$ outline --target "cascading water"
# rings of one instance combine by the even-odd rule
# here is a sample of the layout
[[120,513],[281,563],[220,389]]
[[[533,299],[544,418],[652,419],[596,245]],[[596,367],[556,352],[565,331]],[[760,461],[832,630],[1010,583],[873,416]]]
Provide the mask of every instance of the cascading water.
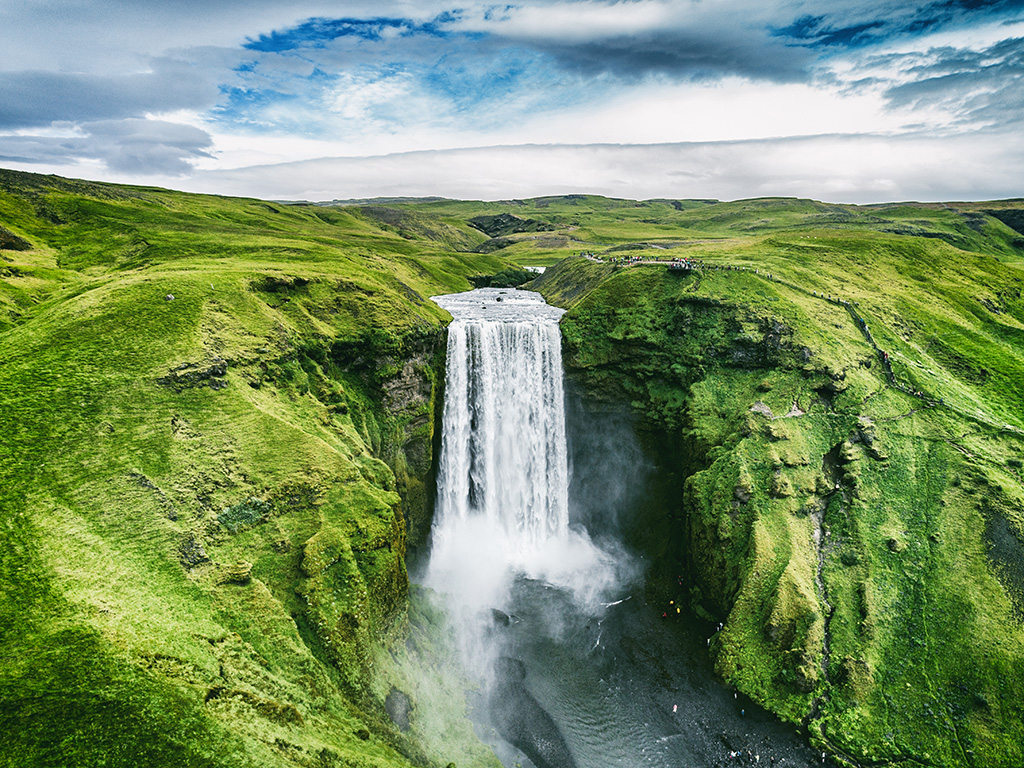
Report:
[[[546,304],[538,294],[515,290],[483,289],[433,298],[451,313],[436,511],[425,584],[446,598],[449,618],[465,669],[481,685],[474,718],[504,764],[555,768],[724,766],[782,759],[786,765],[821,765],[790,731],[716,684],[706,661],[704,626],[659,622],[655,612],[623,591],[636,571],[633,558],[607,539],[598,548],[583,528],[572,523],[569,512],[585,492],[571,483],[566,447],[566,415],[558,321],[563,312]],[[605,430],[588,422],[591,457],[581,476],[601,476],[602,500],[589,500],[588,518],[598,519],[593,508],[611,503],[627,507],[629,493],[608,493],[611,486],[630,492],[644,483],[636,454],[617,447],[634,444],[624,429]]]
[[[510,549],[523,555],[552,539],[562,539],[568,534],[568,477],[560,338],[557,320],[563,311],[499,291],[494,296],[446,297],[438,302],[458,316],[449,329],[448,363],[435,546],[443,546],[444,539],[474,515],[483,515],[503,530]],[[523,304],[533,307],[533,319],[523,319]],[[492,308],[483,310],[489,300],[493,300]]]
[[593,545],[585,533],[569,527],[568,489],[569,485],[559,319],[564,311],[547,305],[538,293],[483,289],[434,298],[455,317],[450,325],[437,500],[427,584],[455,598],[466,629],[461,638],[469,657],[483,666],[493,661],[493,647],[482,641],[494,611],[507,607],[510,589],[516,578],[537,579],[569,591],[582,601],[593,601],[614,577],[615,562]]
[[510,656],[507,642],[496,629],[515,620],[514,586],[525,581],[540,584],[570,596],[576,604],[591,605],[614,580],[616,561],[593,545],[585,532],[569,528],[569,480],[559,319],[563,311],[547,305],[537,293],[483,289],[434,299],[454,316],[450,324],[437,503],[427,584],[449,597],[449,609],[466,665],[488,690],[491,717],[501,733],[539,765],[572,766],[573,761],[556,725],[525,688],[523,664]]

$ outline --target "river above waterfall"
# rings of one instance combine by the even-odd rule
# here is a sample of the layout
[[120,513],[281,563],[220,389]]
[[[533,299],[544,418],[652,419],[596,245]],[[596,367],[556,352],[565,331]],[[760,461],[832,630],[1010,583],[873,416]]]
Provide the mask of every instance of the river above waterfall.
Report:
[[434,302],[451,313],[457,321],[470,321],[474,320],[512,322],[519,321],[535,323],[558,322],[565,310],[549,305],[539,293],[515,289],[481,288],[467,292],[431,297]]
[[[573,505],[572,493],[582,495],[581,478],[622,479],[618,486],[629,489],[644,479],[635,458],[618,449],[634,439],[620,423],[612,429],[597,418],[571,428],[608,437],[592,451],[575,451],[571,467],[567,445],[567,418],[558,321],[564,311],[547,305],[538,293],[501,289],[480,289],[433,299],[451,313],[436,511],[424,583],[444,597],[464,666],[480,687],[472,702],[477,731],[508,768],[595,768],[649,766],[664,768],[741,765],[796,766],[822,765],[822,756],[807,747],[803,736],[716,682],[708,661],[707,640],[714,628],[683,614],[668,616],[643,601],[644,562],[620,543],[616,527],[630,525],[630,494],[605,491],[616,483],[601,483],[601,497]],[[604,504],[615,509],[580,511]]]

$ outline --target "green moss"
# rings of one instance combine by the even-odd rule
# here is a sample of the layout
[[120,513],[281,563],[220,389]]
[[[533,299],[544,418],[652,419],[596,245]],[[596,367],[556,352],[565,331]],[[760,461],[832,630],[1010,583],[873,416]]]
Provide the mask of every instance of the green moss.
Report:
[[[809,724],[813,742],[852,763],[903,761],[939,765],[1012,764],[1019,760],[1020,722],[1009,712],[1024,702],[1024,682],[1019,675],[1021,624],[1014,618],[1019,540],[1003,535],[998,561],[984,532],[1019,517],[1022,478],[1005,474],[1006,458],[1021,451],[1020,345],[1013,339],[1024,317],[1016,298],[1021,275],[985,254],[1008,256],[1001,243],[970,241],[980,252],[956,251],[947,244],[961,236],[919,238],[846,229],[733,239],[725,249],[708,242],[688,249],[709,265],[690,274],[643,266],[612,271],[578,258],[552,268],[537,284],[551,299],[570,307],[563,324],[567,363],[597,397],[628,398],[639,416],[653,457],[665,473],[684,476],[675,564],[652,570],[652,595],[674,594],[656,582],[686,571],[682,593],[697,614],[725,624],[710,647],[722,677],[787,720]],[[926,392],[922,398],[893,387],[881,364],[881,349],[889,353],[898,386]],[[778,203],[779,216],[799,215],[799,206]],[[859,306],[838,304],[836,295]]]
[[[470,288],[469,276],[500,273],[515,264],[557,264],[533,284],[570,310],[562,322],[567,362],[598,396],[634,404],[643,442],[664,469],[658,485],[667,503],[637,542],[652,553],[652,596],[687,600],[699,614],[726,622],[711,648],[722,676],[786,719],[808,722],[813,740],[849,762],[996,766],[1022,763],[1021,564],[1024,307],[1015,203],[847,207],[779,198],[738,201],[626,201],[576,195],[499,203],[448,201],[347,208],[201,196],[0,171],[0,225],[28,249],[1,251],[0,304],[0,725],[13,741],[4,764],[343,765],[386,766],[494,763],[466,723],[462,682],[445,657],[443,620],[423,599],[408,612],[405,549],[424,544],[430,521],[430,480],[447,316],[426,297]],[[705,268],[690,272],[566,259],[578,252],[701,259]],[[488,245],[466,221],[507,212],[541,223]],[[382,704],[393,686],[412,697],[415,715],[408,734],[391,723]],[[900,390],[881,366],[885,351]]]
[[[3,759],[17,765],[159,764],[164,765],[427,765],[433,759],[391,725],[372,689],[377,648],[400,641],[406,613],[404,503],[392,467],[400,468],[407,487],[428,480],[433,427],[420,419],[433,408],[437,355],[443,352],[445,314],[423,296],[470,287],[465,275],[499,267],[493,257],[443,252],[434,244],[410,242],[348,213],[0,173],[3,220],[35,247],[18,253],[19,272],[0,279],[14,304],[0,347],[0,491],[4,511],[0,717],[19,740]],[[405,454],[414,439],[421,450],[413,459]]]

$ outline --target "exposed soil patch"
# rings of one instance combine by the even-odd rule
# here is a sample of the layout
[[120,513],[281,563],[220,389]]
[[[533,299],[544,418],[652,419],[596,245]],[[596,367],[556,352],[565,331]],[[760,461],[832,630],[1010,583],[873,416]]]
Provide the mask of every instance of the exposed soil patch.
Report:
[[986,525],[985,536],[989,546],[989,557],[1001,582],[1011,598],[1014,608],[1014,617],[1019,621],[1024,622],[1024,542],[1005,517],[997,513],[992,513]]

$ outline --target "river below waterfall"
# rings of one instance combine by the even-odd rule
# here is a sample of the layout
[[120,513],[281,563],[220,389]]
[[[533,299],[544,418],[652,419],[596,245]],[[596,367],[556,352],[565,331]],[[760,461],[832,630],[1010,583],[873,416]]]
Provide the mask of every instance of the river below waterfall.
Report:
[[[508,768],[595,768],[652,766],[668,768],[745,765],[821,766],[823,759],[792,726],[788,727],[715,681],[706,651],[711,626],[683,617],[667,617],[642,601],[642,563],[619,543],[614,530],[585,530],[583,517],[593,528],[602,517],[591,512],[572,520],[571,471],[566,445],[566,414],[558,321],[563,311],[547,305],[538,294],[516,290],[482,289],[434,299],[451,313],[437,500],[430,556],[421,581],[445,597],[462,662],[481,690],[471,702],[478,732]],[[594,477],[631,471],[604,449],[599,467],[580,472]],[[593,504],[622,505],[622,496],[606,492]],[[628,516],[628,510],[614,509],[608,519]]]

